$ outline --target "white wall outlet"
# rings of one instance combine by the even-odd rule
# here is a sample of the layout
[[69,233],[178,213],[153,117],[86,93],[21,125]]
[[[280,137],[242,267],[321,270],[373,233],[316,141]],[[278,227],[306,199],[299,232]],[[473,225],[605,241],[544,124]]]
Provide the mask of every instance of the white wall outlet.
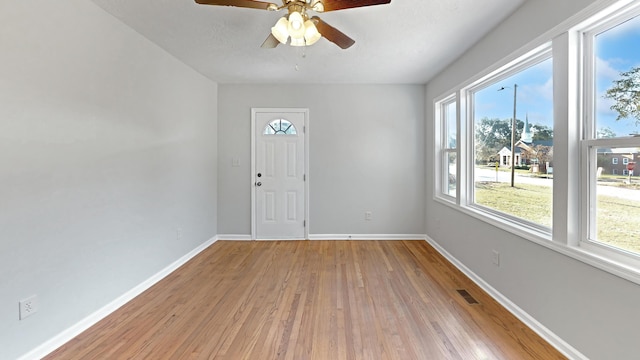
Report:
[[176,240],[180,241],[181,239],[182,241],[182,230],[181,228],[177,228],[176,231]]
[[497,266],[500,266],[500,253],[497,251],[496,250],[492,250],[492,263]]
[[19,302],[19,319],[22,320],[28,317],[37,312],[38,308],[38,300],[36,294],[29,297],[20,301]]
[[364,216],[366,221],[371,221],[372,219],[372,212],[370,211],[365,211]]

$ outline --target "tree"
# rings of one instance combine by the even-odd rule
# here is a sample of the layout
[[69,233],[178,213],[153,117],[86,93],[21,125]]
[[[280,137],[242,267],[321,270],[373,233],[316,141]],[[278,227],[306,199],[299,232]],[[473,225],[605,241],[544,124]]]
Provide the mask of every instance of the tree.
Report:
[[533,141],[541,141],[552,140],[553,138],[553,129],[547,126],[543,125],[535,125],[535,130],[533,134]]
[[596,134],[596,138],[613,138],[617,136],[615,132],[609,127],[603,127],[605,128],[601,128],[597,129]]
[[540,171],[546,170],[546,162],[552,162],[553,158],[553,146],[537,145],[533,147],[532,158],[535,158],[540,166]]
[[613,86],[607,90],[604,96],[606,98],[614,100],[616,102],[609,108],[618,114],[616,121],[623,119],[634,117],[636,125],[640,125],[640,67],[635,67],[628,71],[620,73],[621,79],[613,81]]
[[[476,159],[482,162],[489,161],[496,156],[499,151],[504,147],[511,148],[511,129],[512,119],[491,119],[484,117],[476,124],[475,131]],[[535,125],[535,129],[533,139],[534,141],[553,140],[553,129],[543,125]],[[516,141],[520,139],[524,126],[524,122],[520,120],[516,119]]]
[[511,138],[511,119],[501,120],[496,118],[491,119],[484,117],[476,125],[475,133],[476,159],[485,162],[495,157],[502,147],[506,147],[510,148]]

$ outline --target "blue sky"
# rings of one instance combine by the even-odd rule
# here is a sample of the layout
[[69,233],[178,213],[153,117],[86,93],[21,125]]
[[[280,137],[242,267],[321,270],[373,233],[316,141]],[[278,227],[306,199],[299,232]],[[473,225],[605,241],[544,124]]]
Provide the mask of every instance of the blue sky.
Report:
[[596,58],[596,88],[598,95],[596,106],[596,123],[598,128],[609,127],[619,135],[623,136],[633,132],[639,132],[640,128],[636,127],[634,119],[623,119],[616,121],[617,114],[611,110],[612,101],[603,97],[607,89],[612,86],[612,81],[620,78],[619,74],[629,70],[634,67],[640,66],[640,16],[596,36],[595,46]]
[[[548,59],[506,79],[477,92],[475,99],[475,116],[478,120],[484,117],[506,119],[511,119],[513,115],[513,87],[517,84],[516,118],[524,121],[527,116],[531,125],[538,124],[553,127],[553,112],[552,103],[553,93],[552,70],[552,60]],[[504,86],[504,90],[498,91]]]
[[[475,100],[475,118],[479,120],[484,117],[506,119],[511,119],[513,112],[513,85],[518,83],[517,104],[517,118],[524,120],[528,113],[529,123],[534,125],[538,124],[553,127],[552,94],[553,90],[552,75],[552,60],[549,59],[477,92]],[[615,121],[617,114],[610,109],[612,102],[602,96],[612,85],[612,81],[618,79],[620,73],[640,65],[640,17],[620,25],[597,36],[595,44],[596,52],[596,88],[597,92],[596,111],[596,118],[597,128],[609,127],[618,135],[624,136],[630,133],[640,132],[640,127],[636,127],[635,121],[631,119]],[[503,86],[508,88],[502,91],[497,91]]]

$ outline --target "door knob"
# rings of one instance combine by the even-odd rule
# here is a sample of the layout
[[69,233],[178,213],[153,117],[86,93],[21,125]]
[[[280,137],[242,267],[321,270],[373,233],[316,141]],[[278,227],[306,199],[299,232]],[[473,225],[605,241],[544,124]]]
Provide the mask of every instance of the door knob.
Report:
[[257,182],[256,185],[257,187],[258,185],[258,187],[262,185],[262,183],[261,182]]

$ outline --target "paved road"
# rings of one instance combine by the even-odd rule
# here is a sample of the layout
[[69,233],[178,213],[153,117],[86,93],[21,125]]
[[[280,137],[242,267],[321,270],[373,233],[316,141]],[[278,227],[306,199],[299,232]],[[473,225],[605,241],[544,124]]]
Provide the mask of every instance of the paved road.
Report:
[[613,186],[598,185],[597,191],[599,195],[607,195],[635,201],[640,202],[640,190],[631,189],[625,188],[621,188]]
[[[552,179],[548,179],[535,177],[523,176],[516,172],[515,177],[515,183],[521,183],[537,185],[546,186],[552,186]],[[482,168],[476,168],[475,175],[475,181],[496,181],[496,171],[492,169]],[[511,179],[511,173],[503,171],[497,171],[498,182],[506,182],[510,183]]]
[[[640,190],[621,188],[619,187],[603,185],[599,184],[597,190],[598,194],[622,198],[640,202]],[[552,186],[552,179],[524,176],[517,173],[515,175],[515,184],[521,183],[545,186]],[[492,169],[482,168],[475,168],[475,181],[496,181],[496,171]],[[505,182],[510,183],[511,179],[511,172],[498,171],[497,177],[499,182]]]

